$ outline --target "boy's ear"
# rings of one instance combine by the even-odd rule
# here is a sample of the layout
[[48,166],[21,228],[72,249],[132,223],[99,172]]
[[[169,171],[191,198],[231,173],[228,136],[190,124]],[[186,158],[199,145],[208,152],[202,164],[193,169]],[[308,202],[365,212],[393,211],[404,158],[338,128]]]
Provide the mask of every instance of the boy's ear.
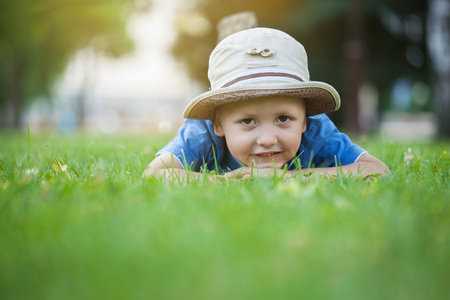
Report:
[[224,136],[224,132],[220,121],[219,121],[217,117],[214,122],[214,132],[217,136],[222,137]]
[[302,132],[303,134],[305,132],[307,127],[305,126],[307,126],[306,117],[305,117],[303,125]]

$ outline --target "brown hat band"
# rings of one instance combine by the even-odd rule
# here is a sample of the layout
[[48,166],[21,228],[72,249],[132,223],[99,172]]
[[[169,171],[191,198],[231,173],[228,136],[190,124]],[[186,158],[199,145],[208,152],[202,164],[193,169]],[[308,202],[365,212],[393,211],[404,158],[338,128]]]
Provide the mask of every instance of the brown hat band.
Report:
[[255,78],[266,77],[286,77],[298,80],[300,82],[305,82],[300,77],[292,74],[275,72],[266,72],[264,73],[260,73],[247,75],[240,77],[237,78],[229,82],[222,86],[222,88],[226,87],[231,86],[241,81],[242,81]]

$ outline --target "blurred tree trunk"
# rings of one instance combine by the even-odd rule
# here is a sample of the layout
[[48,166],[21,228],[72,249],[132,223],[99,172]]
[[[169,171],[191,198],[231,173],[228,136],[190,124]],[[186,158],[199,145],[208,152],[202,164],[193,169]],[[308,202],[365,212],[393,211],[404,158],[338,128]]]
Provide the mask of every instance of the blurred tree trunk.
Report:
[[95,73],[96,67],[96,61],[97,55],[94,49],[90,48],[81,50],[81,55],[83,59],[79,61],[79,67],[83,75],[81,85],[78,94],[76,98],[75,108],[77,117],[78,127],[82,129],[86,127],[86,105],[89,97],[91,97],[90,93],[92,93],[94,82]]
[[358,96],[363,78],[363,44],[362,40],[363,36],[363,21],[362,0],[349,0],[350,9],[349,10],[347,30],[348,34],[348,39],[346,43],[345,50],[347,61],[347,78],[346,103],[345,110],[346,114],[345,123],[348,131],[355,135],[359,135],[361,131],[361,127],[358,120],[359,112]]
[[450,137],[450,0],[429,0],[428,21],[428,48],[435,73],[434,88],[435,97],[434,102],[435,111],[438,118],[438,133],[440,137]]
[[11,83],[9,91],[9,97],[10,107],[12,110],[12,123],[6,124],[8,127],[19,128],[21,124],[23,103],[24,101],[24,97],[23,93],[24,89],[23,85],[26,66],[25,65],[25,61],[19,53],[13,58],[12,65]]
[[80,93],[76,98],[76,112],[78,128],[83,129],[84,129],[86,125],[85,114],[86,91],[84,87],[84,85],[82,89],[81,89]]

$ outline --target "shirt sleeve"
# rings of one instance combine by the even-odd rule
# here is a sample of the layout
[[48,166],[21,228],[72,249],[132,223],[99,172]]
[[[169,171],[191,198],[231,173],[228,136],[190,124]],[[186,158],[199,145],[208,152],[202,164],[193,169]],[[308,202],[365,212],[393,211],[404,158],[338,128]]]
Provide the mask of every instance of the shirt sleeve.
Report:
[[164,147],[156,153],[156,156],[161,155],[163,153],[171,153],[178,159],[185,169],[188,168],[193,171],[198,172],[205,162],[209,169],[214,169],[215,162],[221,161],[223,154],[221,151],[213,151],[213,149],[222,149],[224,146],[224,141],[215,135],[213,122],[209,120],[199,120],[187,119],[180,128],[176,136]]
[[307,122],[307,128],[302,137],[302,141],[300,149],[300,159],[303,167],[332,167],[338,165],[346,165],[355,163],[360,156],[367,151],[352,142],[346,134],[339,132],[339,131],[331,120],[324,114],[308,117]]

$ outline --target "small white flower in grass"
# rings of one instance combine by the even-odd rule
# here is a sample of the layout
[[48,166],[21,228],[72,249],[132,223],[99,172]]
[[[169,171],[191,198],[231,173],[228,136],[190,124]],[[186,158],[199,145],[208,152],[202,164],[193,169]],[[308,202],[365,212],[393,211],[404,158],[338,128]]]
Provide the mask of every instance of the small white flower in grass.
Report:
[[415,158],[414,153],[413,155],[412,150],[411,148],[407,148],[407,150],[408,151],[404,152],[404,156],[403,158],[404,162],[408,165],[410,165],[411,161]]
[[59,172],[66,172],[67,170],[67,165],[62,165],[61,163],[57,162],[57,164],[53,164],[52,166],[54,170],[54,171]]
[[26,169],[25,171],[25,175],[37,175],[39,171],[37,168],[32,168],[30,169]]
[[52,166],[55,172],[61,172],[65,174],[70,181],[71,179],[71,177],[67,169],[67,165],[64,164],[63,166],[58,160],[56,164],[55,162]]
[[409,162],[407,163],[411,162],[414,157],[414,155],[412,154],[405,154],[404,159],[404,161]]

